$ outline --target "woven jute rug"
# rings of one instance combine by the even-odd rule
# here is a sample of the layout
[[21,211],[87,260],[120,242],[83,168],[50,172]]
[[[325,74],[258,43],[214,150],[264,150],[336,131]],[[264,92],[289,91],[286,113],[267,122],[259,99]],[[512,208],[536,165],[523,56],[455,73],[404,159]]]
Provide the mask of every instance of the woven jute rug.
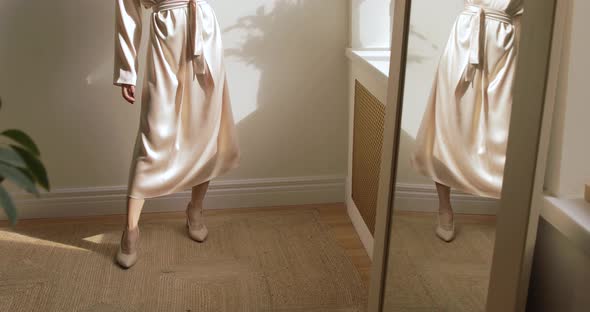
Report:
[[474,312],[485,311],[485,307],[492,259],[495,233],[495,222],[493,217],[485,216],[476,217],[456,215],[456,238],[450,243],[446,243],[437,238],[434,233],[436,214],[396,214],[393,220],[390,255],[387,266],[392,269],[388,272],[385,291],[384,311]]
[[119,244],[122,224],[85,222],[19,226],[15,229],[0,228],[0,311],[83,311],[87,312],[154,311],[179,311],[186,312],[229,311],[342,312],[365,311],[367,291],[358,272],[325,225],[319,222],[317,211],[310,209],[254,212],[206,216],[210,235],[204,243],[197,243],[187,238],[184,220],[176,219],[141,221],[140,259],[130,270],[121,270],[113,260]]

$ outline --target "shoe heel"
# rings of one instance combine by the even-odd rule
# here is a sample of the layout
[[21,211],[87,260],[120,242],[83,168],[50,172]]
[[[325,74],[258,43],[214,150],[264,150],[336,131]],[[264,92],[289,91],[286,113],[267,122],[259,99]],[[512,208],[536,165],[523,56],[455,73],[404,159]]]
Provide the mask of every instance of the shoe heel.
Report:
[[128,248],[132,250],[131,254],[123,252],[122,247],[124,240],[128,238],[128,229],[126,228],[123,233],[121,239],[118,250],[116,256],[116,262],[122,267],[126,269],[130,268],[137,262],[138,258],[137,246],[139,242],[139,228],[137,228],[138,233],[136,234],[138,235],[135,241],[130,243],[131,246]]

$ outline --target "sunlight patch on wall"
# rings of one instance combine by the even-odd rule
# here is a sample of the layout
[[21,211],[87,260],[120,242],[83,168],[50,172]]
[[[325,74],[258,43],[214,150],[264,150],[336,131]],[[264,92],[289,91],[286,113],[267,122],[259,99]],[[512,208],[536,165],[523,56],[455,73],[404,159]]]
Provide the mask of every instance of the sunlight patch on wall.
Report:
[[260,78],[261,75],[260,70],[246,64],[227,58],[226,60],[228,76],[228,81],[230,93],[232,109],[236,125],[257,110],[257,102]]

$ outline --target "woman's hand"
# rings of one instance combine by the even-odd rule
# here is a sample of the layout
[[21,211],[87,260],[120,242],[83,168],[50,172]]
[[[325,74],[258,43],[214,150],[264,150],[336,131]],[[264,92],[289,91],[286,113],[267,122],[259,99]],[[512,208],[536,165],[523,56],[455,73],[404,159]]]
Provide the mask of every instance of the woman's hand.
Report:
[[121,86],[122,90],[122,95],[124,99],[128,102],[132,104],[134,104],[135,100],[135,86],[125,84]]

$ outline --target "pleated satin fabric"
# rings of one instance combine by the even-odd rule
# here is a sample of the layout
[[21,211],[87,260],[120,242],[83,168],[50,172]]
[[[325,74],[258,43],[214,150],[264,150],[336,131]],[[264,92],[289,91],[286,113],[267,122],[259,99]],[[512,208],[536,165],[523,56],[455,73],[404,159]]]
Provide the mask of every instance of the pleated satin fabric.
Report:
[[140,121],[129,175],[128,196],[140,199],[151,198],[185,190],[221,175],[239,166],[240,153],[231,106],[223,58],[223,49],[220,30],[214,11],[205,0],[184,1],[156,0],[116,0],[116,20],[114,84],[118,86],[125,84],[136,85],[138,73],[138,54],[142,25],[142,7],[150,10],[150,30],[141,101]]
[[417,135],[415,148],[410,159],[414,168],[424,175],[430,177],[435,181],[461,191],[484,197],[499,198],[502,186],[510,115],[512,104],[512,90],[517,59],[520,28],[520,18],[523,8],[523,0],[468,0],[455,22],[438,66],[425,112]]

